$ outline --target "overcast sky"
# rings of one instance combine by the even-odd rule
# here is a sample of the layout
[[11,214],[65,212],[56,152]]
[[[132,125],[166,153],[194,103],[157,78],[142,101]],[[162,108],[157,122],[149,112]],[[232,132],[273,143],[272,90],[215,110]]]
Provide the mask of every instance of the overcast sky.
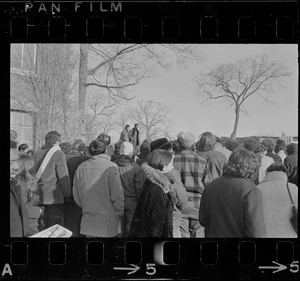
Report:
[[186,130],[193,133],[197,136],[206,131],[210,131],[215,134],[221,136],[230,136],[233,128],[235,118],[233,109],[224,104],[219,100],[204,106],[201,102],[201,98],[195,94],[196,84],[192,81],[200,72],[204,73],[220,63],[235,62],[239,59],[248,57],[254,54],[265,54],[269,56],[271,60],[278,60],[284,62],[292,73],[292,75],[282,81],[283,87],[275,87],[273,92],[269,95],[276,104],[274,105],[266,103],[261,97],[255,95],[249,99],[246,105],[248,115],[241,113],[237,136],[239,137],[264,134],[278,136],[284,131],[288,135],[298,135],[298,52],[296,43],[292,45],[282,44],[201,44],[199,47],[203,61],[197,64],[191,64],[184,70],[180,69],[175,65],[169,70],[157,69],[157,77],[142,80],[139,84],[134,87],[131,94],[136,96],[135,102],[141,100],[150,99],[164,103],[173,109],[169,117],[175,121],[173,132],[175,136],[180,130]]

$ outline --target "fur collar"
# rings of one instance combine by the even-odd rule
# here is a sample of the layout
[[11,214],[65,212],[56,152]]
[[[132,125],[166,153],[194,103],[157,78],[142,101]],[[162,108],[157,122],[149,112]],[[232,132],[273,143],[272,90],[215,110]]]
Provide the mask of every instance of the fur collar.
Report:
[[164,192],[167,193],[170,191],[170,187],[171,183],[167,176],[160,171],[151,167],[146,163],[142,163],[141,168],[144,172],[149,180],[153,183],[161,187]]

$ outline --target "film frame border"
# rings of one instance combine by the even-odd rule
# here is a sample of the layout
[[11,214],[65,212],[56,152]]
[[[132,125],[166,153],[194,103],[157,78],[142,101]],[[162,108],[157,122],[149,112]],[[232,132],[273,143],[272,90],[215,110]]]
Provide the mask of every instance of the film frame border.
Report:
[[[268,280],[272,279],[281,280],[293,280],[299,278],[299,267],[293,262],[299,260],[299,244],[297,239],[153,239],[83,239],[79,238],[61,239],[27,239],[9,238],[9,228],[1,235],[1,246],[5,254],[1,258],[0,269],[7,264],[11,265],[13,275],[23,274],[28,277],[46,279],[51,278],[68,279],[70,274],[75,278],[88,279],[98,278],[103,279],[155,279],[163,278],[188,280],[197,278],[220,279],[220,275],[229,276],[239,280],[240,275],[250,279]],[[137,3],[122,1],[122,15],[106,12],[93,11],[85,18],[84,10],[74,15],[67,9],[53,16],[52,20],[57,20],[61,23],[62,17],[66,25],[65,36],[50,38],[50,20],[45,20],[48,16],[39,12],[33,12],[25,16],[18,9],[5,15],[0,22],[0,37],[8,43],[66,43],[134,43],[138,42],[163,43],[197,43],[201,44],[210,43],[277,43],[298,44],[299,30],[297,24],[299,17],[295,10],[286,6],[299,7],[294,1],[288,2],[260,2],[247,9],[248,15],[239,15],[239,9],[243,9],[244,1],[224,4],[218,1],[210,5],[206,2],[190,1],[185,8],[192,16],[184,16],[180,15],[184,9],[180,9],[182,2],[151,2],[143,1]],[[164,242],[178,243],[180,251],[179,262],[174,264],[162,265],[155,263],[153,256],[153,247]],[[131,264],[126,263],[125,245],[129,242],[138,242],[142,248],[141,261],[135,265],[140,268],[129,276],[127,271],[113,269],[117,267],[127,267]],[[88,244],[94,242],[103,244],[103,261],[98,264],[88,264],[86,251]],[[86,18],[98,20],[103,23],[103,33],[101,38],[87,38],[86,33],[88,27]],[[54,245],[63,242],[64,246],[59,245],[53,250],[58,252],[65,251],[65,259],[59,264],[45,265],[41,255],[50,261],[49,250]],[[28,36],[20,39],[13,39],[11,28],[16,22],[12,23],[12,19],[20,20],[24,30],[24,18],[26,19]],[[235,255],[231,258],[232,251],[238,252],[243,247],[249,250],[254,248],[254,259],[244,260],[239,256]],[[259,269],[259,265],[263,264],[267,267],[276,266],[273,262],[284,263],[287,268],[276,274],[271,270],[265,269],[265,274]],[[140,36],[134,37],[139,32],[133,31],[133,39],[126,37],[126,26],[134,26],[140,22]],[[165,36],[164,28],[168,24],[178,26],[175,36],[170,30],[171,38]],[[14,263],[13,252],[20,254],[18,248],[20,246],[22,259],[26,263]],[[205,247],[209,250],[213,247],[217,248],[213,257],[202,255]],[[229,18],[221,14],[229,9],[226,5],[233,7],[238,7]],[[235,32],[245,24],[245,38],[238,37]],[[211,32],[200,29],[206,25],[217,32],[217,36],[210,38]],[[201,14],[195,18],[196,10],[189,11],[194,6],[201,10]],[[77,27],[83,32],[78,35],[73,32]],[[159,10],[155,17],[149,12],[152,10]],[[5,207],[4,213],[9,215],[9,204]],[[286,27],[289,27],[289,36],[284,37]],[[264,13],[273,14],[268,20]],[[257,12],[257,5],[264,8]],[[37,36],[42,29],[45,34]],[[208,32],[208,37],[203,36],[203,32]],[[196,247],[199,251],[191,254]],[[270,8],[272,3],[277,7]],[[57,1],[63,4],[69,2]],[[24,248],[27,252],[24,258]],[[78,260],[71,259],[78,256]],[[141,6],[148,5],[147,9]],[[240,22],[236,23],[237,16]],[[19,2],[14,6],[18,8]],[[6,45],[4,50],[9,50]],[[6,278],[8,274],[1,277]],[[195,260],[190,259],[195,256]],[[283,256],[287,253],[288,257]],[[274,23],[274,14],[276,18]]]

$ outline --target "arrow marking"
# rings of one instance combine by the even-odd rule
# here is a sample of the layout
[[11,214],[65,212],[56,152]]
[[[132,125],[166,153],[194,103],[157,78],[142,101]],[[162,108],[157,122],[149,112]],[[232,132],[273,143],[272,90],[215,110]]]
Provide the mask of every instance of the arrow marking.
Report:
[[259,269],[277,269],[277,270],[272,272],[272,273],[276,273],[280,271],[285,270],[287,267],[284,265],[278,263],[274,261],[271,261],[275,264],[277,264],[277,266],[259,266]]
[[114,267],[114,270],[128,270],[131,271],[126,274],[128,275],[132,274],[136,272],[141,268],[139,266],[132,264],[129,265],[133,266],[133,268],[131,267]]

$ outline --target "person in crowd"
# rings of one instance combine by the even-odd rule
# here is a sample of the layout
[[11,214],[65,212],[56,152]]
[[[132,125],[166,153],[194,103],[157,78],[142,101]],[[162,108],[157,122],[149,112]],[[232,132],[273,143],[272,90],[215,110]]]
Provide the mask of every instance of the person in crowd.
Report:
[[284,164],[287,170],[287,173],[289,182],[293,183],[298,186],[298,144],[292,143],[290,143],[287,147],[287,155],[288,155],[284,160]]
[[70,142],[63,142],[59,144],[61,151],[65,153],[66,155],[70,153],[72,149],[72,146]]
[[115,143],[114,146],[114,152],[111,157],[111,161],[114,162],[117,160],[120,155],[120,149],[123,142],[119,141]]
[[103,141],[95,140],[89,144],[89,152],[92,158],[81,163],[76,170],[73,183],[73,194],[75,202],[82,208],[82,216],[80,229],[80,233],[88,237],[113,237],[117,236],[119,232],[120,218],[124,212],[124,192],[121,184],[118,166],[110,161],[110,156],[105,153],[107,144]]
[[133,146],[130,142],[126,141],[121,144],[119,157],[117,158],[115,162],[118,166],[120,174],[121,182],[124,192],[125,199],[124,212],[124,216],[122,222],[122,231],[123,237],[127,237],[136,207],[138,201],[143,188],[142,182],[141,169],[139,165],[133,161]]
[[38,201],[39,199],[37,193],[37,183],[35,179],[34,162],[33,157],[27,154],[20,154],[18,161],[19,171],[18,169],[18,174],[16,177],[17,184],[21,187],[22,198],[24,202],[28,212],[29,218],[29,227],[28,236],[38,233],[38,218],[40,217],[41,211],[38,205]]
[[22,199],[21,187],[17,183],[15,179],[17,175],[19,168],[18,164],[19,154],[17,147],[17,142],[11,139],[10,142],[10,237],[25,237],[28,235],[29,227],[29,223],[28,212],[24,203]]
[[276,147],[275,145],[274,151],[277,155],[281,157],[282,163],[284,163],[284,159],[286,158],[286,145],[284,141],[285,140],[278,139],[276,142]]
[[148,138],[143,141],[140,147],[140,152],[137,156],[138,158],[136,162],[138,164],[141,166],[143,163],[147,161],[147,158],[150,154],[150,147],[151,139]]
[[228,139],[225,143],[225,147],[231,152],[235,151],[237,149],[241,148],[241,144],[237,141],[232,139]]
[[137,145],[138,147],[140,143],[139,140],[139,135],[138,124],[136,123],[133,128],[129,131],[129,141],[133,144],[134,150],[134,152]]
[[215,140],[214,149],[221,152],[225,155],[227,162],[229,158],[230,157],[231,151],[225,147],[223,146],[221,138],[220,138],[216,136],[215,135]]
[[270,157],[266,156],[265,153],[266,150],[264,146],[260,144],[258,140],[257,139],[253,137],[249,137],[244,140],[243,144],[244,148],[256,154],[257,157],[259,162],[258,170],[255,173],[254,184],[258,184],[264,180],[266,172],[266,169],[275,161]]
[[214,149],[214,148],[216,141],[215,136],[210,132],[205,132],[201,135],[197,148],[197,152],[196,152],[198,155],[206,160],[209,168],[209,172],[212,180],[220,176],[222,176],[224,167],[227,162],[227,159],[225,155],[220,151]]
[[180,154],[180,153],[182,149],[179,144],[178,140],[176,139],[174,140],[173,140],[171,144],[172,146],[172,151],[176,154],[174,155]]
[[[89,159],[90,159],[90,156],[83,155],[86,147],[85,141],[78,139],[73,142],[70,153],[66,155],[67,166],[70,180],[71,192],[73,189],[73,183],[74,177],[76,170],[80,164]],[[64,216],[65,214],[64,222],[64,226],[72,232],[72,237],[80,237],[80,225],[82,213],[82,209],[75,203],[72,193],[72,198],[69,202],[64,204]]]
[[262,202],[262,195],[260,191],[252,182],[252,178],[256,169],[257,161],[257,157],[251,152],[242,148],[233,151],[229,158],[229,162],[225,165],[224,175],[214,180],[206,186],[203,192],[200,206],[199,217],[200,224],[205,228],[205,238],[248,238],[263,237],[265,234],[265,226]]
[[275,163],[267,168],[266,181],[259,184],[257,187],[262,193],[262,202],[266,225],[266,238],[297,238],[297,234],[292,225],[290,221],[292,214],[292,204],[291,199],[288,192],[287,184],[294,203],[298,209],[298,188],[295,184],[291,183],[287,183],[287,179],[286,168],[281,164],[277,164]]
[[119,140],[121,142],[129,141],[129,130],[130,126],[127,124],[122,132],[121,132]]
[[172,228],[172,221],[173,199],[175,195],[174,191],[169,188],[171,188],[171,184],[168,178],[165,174],[173,169],[173,155],[168,151],[159,149],[155,149],[150,155],[147,162],[143,163],[141,167],[147,177],[147,179],[144,184],[140,199],[139,199],[131,225],[128,237],[155,238],[167,238],[172,237],[173,233]]
[[20,144],[18,148],[19,152],[22,153],[26,154],[29,149],[28,145],[25,143],[21,144]]
[[211,176],[209,173],[208,165],[205,159],[196,154],[192,149],[192,147],[195,142],[195,137],[192,133],[181,131],[177,136],[178,142],[181,148],[181,152],[175,155],[174,160],[174,167],[180,172],[181,180],[187,191],[188,197],[187,207],[182,212],[182,220],[180,228],[182,238],[199,238],[204,237],[204,228],[199,223],[198,216],[201,198],[204,187],[207,184],[211,181]]
[[106,145],[106,151],[105,153],[111,157],[114,153],[114,148],[111,144],[111,137],[108,135],[104,133],[101,133],[96,139],[100,141],[105,143]]
[[56,131],[51,131],[46,134],[45,139],[46,144],[41,149],[36,151],[34,155],[35,165],[35,171],[38,171],[45,157],[47,157],[47,153],[52,149],[53,153],[38,182],[39,207],[43,210],[39,219],[39,232],[55,224],[64,225],[64,203],[71,201],[71,194],[70,181],[67,167],[65,154],[60,150],[59,145],[62,136]]
[[[182,217],[182,210],[187,206],[187,202],[188,198],[187,192],[182,182],[181,181],[181,177],[179,171],[174,168],[165,174],[173,186],[171,189],[175,191],[176,199],[173,205],[173,238],[181,238],[180,228]],[[171,142],[166,138],[162,138],[152,141],[150,147],[152,152],[156,149],[161,149],[166,150],[172,152],[172,147]]]
[[264,139],[261,143],[266,149],[267,151],[266,156],[271,157],[274,161],[275,163],[280,164],[282,163],[281,157],[274,153],[275,143],[271,138],[266,138],[268,139]]

